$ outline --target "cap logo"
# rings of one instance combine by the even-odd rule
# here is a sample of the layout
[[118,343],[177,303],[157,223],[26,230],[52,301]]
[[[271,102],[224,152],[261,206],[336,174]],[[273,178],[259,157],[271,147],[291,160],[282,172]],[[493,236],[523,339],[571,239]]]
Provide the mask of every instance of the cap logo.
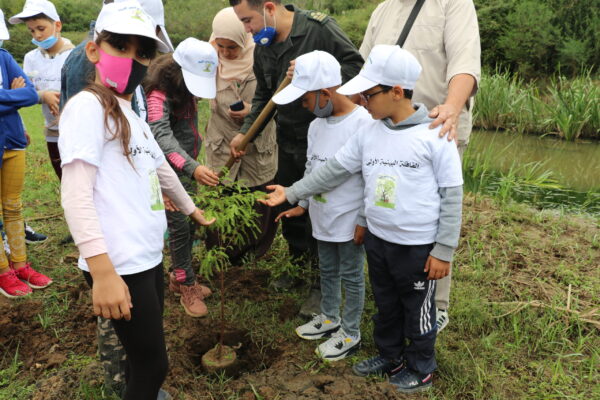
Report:
[[145,23],[146,21],[145,16],[142,11],[143,10],[137,9],[135,9],[135,10],[131,17],[132,19],[136,19],[140,21]]
[[214,69],[215,63],[211,61],[207,60],[201,60],[197,62],[200,64],[204,64],[203,72],[210,73],[212,73]]

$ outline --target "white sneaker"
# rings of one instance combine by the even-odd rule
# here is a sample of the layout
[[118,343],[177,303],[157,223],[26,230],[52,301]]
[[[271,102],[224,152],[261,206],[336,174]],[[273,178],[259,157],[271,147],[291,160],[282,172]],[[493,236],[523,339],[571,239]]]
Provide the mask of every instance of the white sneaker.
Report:
[[333,334],[331,338],[321,344],[316,348],[315,353],[324,360],[331,361],[337,361],[345,358],[353,354],[360,349],[361,342],[360,337],[356,338],[347,334],[341,327],[337,332]]
[[448,324],[449,322],[449,318],[448,311],[446,310],[440,309],[436,309],[436,315],[437,333],[441,332]]
[[340,328],[340,321],[332,321],[323,314],[313,314],[313,319],[309,322],[296,328],[297,335],[302,338],[308,340],[316,340],[326,336],[329,336]]

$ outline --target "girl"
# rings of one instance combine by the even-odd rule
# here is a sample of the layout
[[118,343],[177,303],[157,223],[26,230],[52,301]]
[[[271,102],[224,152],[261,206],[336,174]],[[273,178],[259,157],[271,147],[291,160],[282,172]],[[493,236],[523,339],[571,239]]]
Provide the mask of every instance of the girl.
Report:
[[[0,293],[11,298],[24,296],[30,294],[33,288],[43,288],[51,284],[52,280],[46,276],[34,270],[27,261],[25,243],[25,236],[22,209],[21,194],[23,190],[25,171],[25,149],[27,141],[22,122],[18,112],[19,108],[37,104],[38,96],[32,84],[10,54],[5,49],[0,49],[0,197],[0,221],[3,217],[10,250],[10,262],[7,258],[4,249],[0,249]],[[0,9],[0,41],[8,39],[8,33],[4,21],[4,15]]]
[[[217,90],[216,97],[211,103],[211,114],[207,129],[205,144],[207,165],[214,170],[218,171],[225,165],[230,155],[229,144],[234,136],[239,132],[245,116],[249,114],[257,83],[253,70],[253,53],[255,45],[251,35],[245,31],[244,27],[231,7],[222,10],[213,18],[211,42],[219,53],[219,66],[217,76]],[[247,147],[245,156],[231,168],[230,175],[232,179],[242,181],[252,190],[266,191],[265,186],[271,184],[277,169],[277,148],[274,122],[270,122],[254,142]],[[234,264],[248,251],[253,251],[257,257],[264,255],[272,244],[277,228],[272,211],[264,205],[257,204],[257,210],[260,216],[258,223],[261,233],[254,239],[250,239],[240,248],[229,250],[230,259]],[[207,243],[209,246],[219,243],[215,233],[209,233]],[[235,111],[239,106],[244,106],[241,110]],[[231,107],[236,102],[238,106]]]
[[166,47],[156,36],[154,23],[135,1],[106,4],[97,19],[95,39],[86,44],[86,56],[96,69],[95,81],[68,102],[61,116],[59,146],[63,167],[62,203],[70,230],[80,253],[79,266],[91,287],[94,313],[110,319],[127,355],[128,371],[125,399],[155,400],[166,375],[168,366],[162,319],[164,292],[162,261],[163,235],[167,227],[161,190],[185,213],[200,224],[207,225],[213,222],[204,220],[202,211],[196,208],[165,159],[147,124],[131,110],[131,95],[145,75],[146,70],[157,49],[167,51]]
[[[208,168],[199,164],[196,160],[200,149],[201,141],[198,131],[198,119],[197,98],[215,98],[215,77],[218,61],[216,52],[210,44],[189,37],[179,44],[174,53],[161,56],[151,67],[145,85],[147,97],[149,124],[156,140],[187,191],[191,193],[196,192],[196,182],[213,186],[218,183],[218,176]],[[193,317],[202,317],[209,313],[203,299],[211,294],[210,289],[197,283],[195,270],[192,266],[192,250],[196,226],[180,212],[166,211],[169,231],[169,243],[172,260],[172,268],[169,287],[176,295],[181,295],[180,302],[187,314]]]

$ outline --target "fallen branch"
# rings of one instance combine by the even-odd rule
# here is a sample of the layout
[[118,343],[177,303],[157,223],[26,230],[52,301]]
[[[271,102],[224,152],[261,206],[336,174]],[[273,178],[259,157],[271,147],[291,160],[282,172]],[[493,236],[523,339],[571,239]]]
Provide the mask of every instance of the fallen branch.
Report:
[[516,306],[514,309],[508,312],[497,316],[493,316],[493,318],[501,318],[520,311],[528,307],[542,308],[569,313],[575,315],[583,322],[588,323],[600,329],[600,321],[589,318],[596,314],[597,308],[583,313],[566,307],[548,305],[536,300],[533,300],[528,302],[519,301],[503,302],[487,302],[490,304],[505,306],[511,305]]
[[63,212],[59,212],[54,214],[37,217],[31,218],[26,218],[27,222],[45,220],[57,218],[63,216]]

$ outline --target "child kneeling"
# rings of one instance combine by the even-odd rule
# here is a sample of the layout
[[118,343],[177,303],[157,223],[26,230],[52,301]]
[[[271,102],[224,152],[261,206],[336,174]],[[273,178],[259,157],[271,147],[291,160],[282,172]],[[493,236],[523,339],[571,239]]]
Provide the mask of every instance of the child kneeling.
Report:
[[273,186],[266,204],[277,205],[287,200],[292,203],[338,186],[354,173],[361,171],[365,182],[364,199],[368,230],[365,236],[365,246],[369,268],[369,275],[378,312],[374,319],[374,338],[379,354],[354,366],[353,371],[358,375],[389,374],[391,383],[401,392],[410,393],[431,388],[432,372],[437,368],[434,349],[437,330],[433,298],[436,280],[446,276],[459,238],[462,206],[462,173],[458,151],[454,143],[438,137],[439,129],[429,130],[428,110],[421,104],[411,104],[412,91],[421,71],[418,61],[408,52],[397,46],[379,45],[374,47],[359,75],[338,90],[339,94],[359,94],[375,121],[364,124],[336,155],[321,168],[288,188]]
[[[296,332],[302,339],[315,340],[328,336],[332,337],[317,347],[316,352],[324,360],[335,361],[348,357],[360,348],[360,322],[364,304],[364,249],[362,244],[366,222],[361,212],[363,207],[362,193],[364,189],[363,177],[357,172],[341,185],[330,191],[313,196],[296,207],[281,213],[276,220],[303,215],[308,207],[314,236],[317,240],[321,285],[321,314],[317,315],[309,322],[297,328]],[[356,133],[357,129],[372,120],[364,108],[356,105],[346,97],[335,92],[342,82],[340,65],[331,54],[321,51],[314,51],[299,57],[296,61],[292,84],[275,96],[273,101],[278,104],[288,104],[302,97],[302,105],[318,117],[309,126],[308,135],[307,160],[305,176],[309,175],[321,167]],[[343,316],[340,321],[340,307],[342,299],[341,286],[345,289],[345,300]]]

